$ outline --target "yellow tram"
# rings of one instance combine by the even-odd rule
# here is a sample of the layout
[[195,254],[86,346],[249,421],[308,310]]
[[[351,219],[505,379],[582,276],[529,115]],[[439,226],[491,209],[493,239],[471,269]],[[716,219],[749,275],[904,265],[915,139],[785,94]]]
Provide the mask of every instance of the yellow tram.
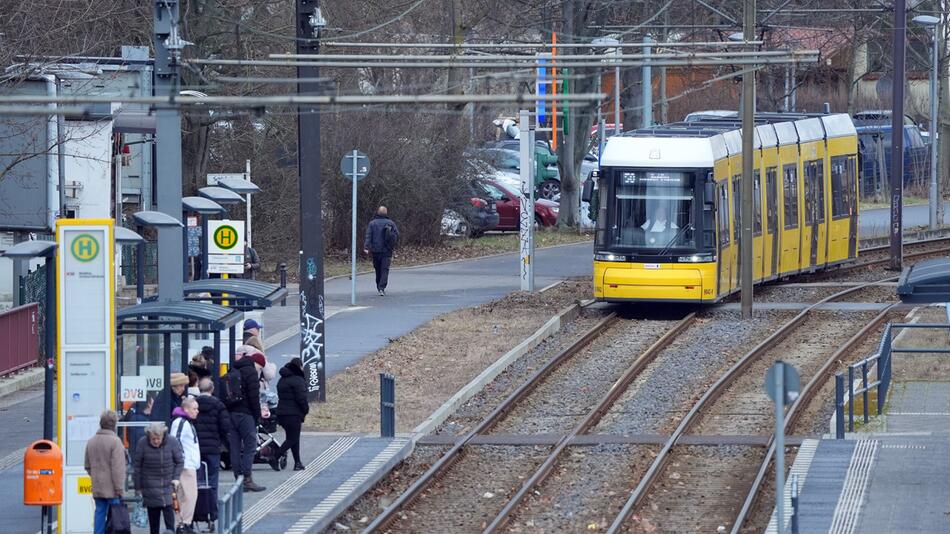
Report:
[[[598,178],[593,288],[596,300],[615,302],[650,301],[713,303],[739,290],[740,183],[742,172],[741,135],[738,122],[713,120],[669,125],[629,132],[609,139],[602,154]],[[754,279],[758,283],[804,272],[811,272],[854,259],[857,255],[858,212],[857,135],[849,115],[772,115],[757,116],[754,143]]]

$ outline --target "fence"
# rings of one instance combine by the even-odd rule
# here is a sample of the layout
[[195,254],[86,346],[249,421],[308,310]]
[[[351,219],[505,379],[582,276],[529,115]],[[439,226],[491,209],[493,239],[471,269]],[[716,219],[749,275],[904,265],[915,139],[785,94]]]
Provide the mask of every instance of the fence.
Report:
[[244,476],[240,475],[237,479],[229,491],[218,499],[218,511],[217,534],[242,534],[243,530],[243,490]]
[[5,375],[37,363],[39,355],[39,338],[40,334],[39,321],[39,307],[37,303],[32,303],[0,312],[0,375]]
[[381,422],[381,437],[395,437],[395,380],[394,376],[388,373],[380,373],[380,400]]
[[[893,348],[894,331],[898,329],[935,329],[946,330],[950,329],[950,324],[930,323],[896,323],[886,325],[877,353],[847,367],[847,387],[845,387],[845,375],[839,372],[835,377],[835,401],[836,425],[835,432],[837,440],[845,437],[845,417],[844,408],[847,403],[847,424],[848,432],[854,432],[854,402],[857,395],[861,395],[863,407],[863,420],[866,424],[869,420],[869,404],[871,391],[876,389],[877,393],[876,405],[878,414],[882,413],[890,388],[892,376],[892,362],[894,353],[950,353],[950,348]],[[868,382],[868,370],[872,365],[876,370],[876,379],[872,382]],[[860,372],[861,387],[855,388],[855,372]]]

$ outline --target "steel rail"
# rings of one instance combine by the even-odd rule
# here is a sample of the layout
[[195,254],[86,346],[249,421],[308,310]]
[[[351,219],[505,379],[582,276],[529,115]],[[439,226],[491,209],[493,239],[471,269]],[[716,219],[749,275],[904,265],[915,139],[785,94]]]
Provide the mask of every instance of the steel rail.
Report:
[[[878,260],[871,260],[850,264],[842,265],[835,269],[823,271],[820,273],[808,273],[811,274],[819,274],[832,275],[855,270],[862,268],[888,263],[890,260],[889,256]],[[950,247],[944,247],[927,251],[923,251],[903,255],[903,259],[912,259],[937,254],[950,253]],[[920,245],[925,243],[916,243]]]
[[[906,247],[922,245],[939,242],[950,241],[950,236],[940,236],[926,239],[910,241],[906,241],[902,244]],[[859,248],[859,253],[865,253],[889,250],[890,245],[880,245],[876,246]]]
[[[869,333],[883,324],[891,312],[891,306],[872,319],[860,330],[834,352],[801,390],[799,396],[786,412],[783,428],[787,434],[797,424],[802,412],[801,407],[809,404],[820,390],[823,383],[831,375],[837,361],[863,341]],[[738,534],[748,515],[756,505],[760,488],[764,481],[772,462],[775,451],[775,434],[769,440],[767,452],[737,517],[733,524],[731,534]],[[889,280],[896,280],[895,276]]]
[[608,534],[617,534],[659,477],[660,472],[664,469],[674,447],[682,436],[698,418],[699,413],[709,404],[715,401],[723,392],[748,366],[788,337],[805,319],[809,314],[821,305],[874,285],[880,282],[876,281],[846,289],[822,299],[803,310],[755,347],[732,366],[711,385],[693,406],[664,445],[645,474],[630,495],[608,530]]
[[500,422],[516,405],[539,385],[548,376],[563,363],[578,353],[600,335],[617,320],[617,314],[611,313],[592,327],[569,346],[563,349],[541,367],[526,381],[510,394],[484,419],[444,454],[417,479],[389,506],[384,509],[361,533],[366,534],[382,531],[388,527],[397,517],[398,512],[408,506],[438,478],[460,459],[464,448],[473,438],[488,431]]
[[482,532],[486,534],[497,532],[507,524],[516,509],[533,489],[543,483],[551,472],[562,453],[578,435],[585,434],[598,423],[616,401],[648,365],[685,330],[695,323],[697,312],[692,312],[679,321],[675,325],[643,352],[634,361],[615,382],[594,407],[570,432],[559,440],[555,447],[534,473],[508,501],[492,522]]

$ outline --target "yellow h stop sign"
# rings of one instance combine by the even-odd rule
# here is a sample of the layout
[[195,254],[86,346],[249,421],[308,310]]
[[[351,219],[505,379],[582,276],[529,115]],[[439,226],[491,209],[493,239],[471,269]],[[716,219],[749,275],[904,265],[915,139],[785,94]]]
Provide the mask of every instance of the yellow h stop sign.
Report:
[[228,250],[234,248],[238,243],[239,237],[237,231],[233,226],[227,225],[222,225],[216,229],[213,235],[214,242],[216,246],[224,250]]

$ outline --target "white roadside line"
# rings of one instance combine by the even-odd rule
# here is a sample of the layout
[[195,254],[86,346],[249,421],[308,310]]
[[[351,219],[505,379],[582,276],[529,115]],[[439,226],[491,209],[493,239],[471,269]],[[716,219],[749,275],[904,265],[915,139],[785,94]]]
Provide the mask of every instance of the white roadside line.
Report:
[[307,465],[305,470],[298,472],[283,482],[274,490],[247,510],[244,515],[243,522],[243,529],[248,530],[261,519],[339,458],[357,443],[359,437],[345,437],[337,440],[323,453]]
[[[299,334],[300,330],[300,326],[297,324],[278,332],[272,336],[265,338],[264,343],[265,350],[270,349]],[[366,309],[366,306],[355,306],[336,309],[326,314],[324,320],[328,319],[340,313],[351,311],[356,311]]]
[[0,459],[0,472],[7,469],[22,462],[26,449],[22,448],[15,451]]
[[396,455],[407,446],[409,440],[401,438],[395,438],[370,461],[304,515],[292,526],[287,530],[287,534],[304,534],[320,523],[331,520],[344,510],[337,510],[342,504],[346,498],[355,493],[362,494],[365,490],[374,474],[378,476],[381,467],[393,460]]

